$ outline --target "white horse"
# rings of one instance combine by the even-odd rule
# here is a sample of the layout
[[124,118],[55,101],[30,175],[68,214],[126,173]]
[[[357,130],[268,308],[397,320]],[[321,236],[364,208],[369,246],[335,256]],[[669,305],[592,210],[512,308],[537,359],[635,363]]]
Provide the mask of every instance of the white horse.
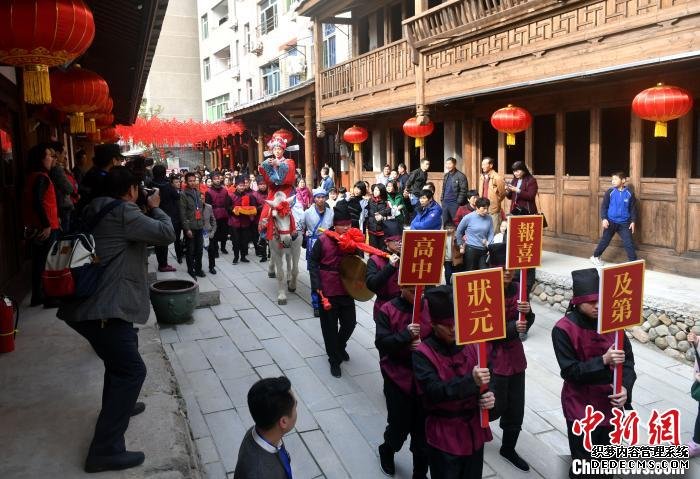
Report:
[[287,272],[287,288],[289,292],[295,292],[298,272],[298,265],[302,241],[302,237],[292,223],[292,205],[295,200],[294,196],[287,198],[283,192],[277,192],[272,200],[266,200],[270,208],[270,214],[271,218],[267,218],[267,222],[272,221],[272,235],[268,238],[270,249],[270,263],[267,276],[278,279],[278,296],[277,300],[279,305],[285,305],[287,301],[285,289],[285,277],[283,256],[286,260]]

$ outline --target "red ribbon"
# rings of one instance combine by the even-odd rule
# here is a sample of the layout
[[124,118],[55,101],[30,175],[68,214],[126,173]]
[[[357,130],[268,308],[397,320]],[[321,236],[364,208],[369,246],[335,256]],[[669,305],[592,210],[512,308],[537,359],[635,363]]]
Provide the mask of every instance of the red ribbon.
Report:
[[337,241],[340,249],[344,253],[353,253],[358,249],[364,252],[386,258],[390,257],[390,254],[365,243],[365,238],[362,232],[357,228],[351,228],[344,234],[340,234],[334,231],[326,230],[323,233]]
[[282,201],[276,206],[270,208],[270,211],[267,224],[267,231],[266,235],[268,240],[272,240],[274,236],[275,220],[274,222],[273,211],[277,211],[277,215],[280,217],[290,216],[290,227],[289,231],[278,231],[279,233],[286,234],[293,234],[296,230],[295,220],[293,214],[291,214],[291,207],[287,201]]

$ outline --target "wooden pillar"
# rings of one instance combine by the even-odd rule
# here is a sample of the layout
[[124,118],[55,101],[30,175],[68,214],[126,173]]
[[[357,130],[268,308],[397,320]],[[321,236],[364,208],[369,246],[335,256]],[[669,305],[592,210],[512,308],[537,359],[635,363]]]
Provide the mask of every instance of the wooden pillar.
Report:
[[636,115],[631,114],[630,143],[630,154],[629,181],[633,186],[635,195],[639,198],[641,185],[641,178],[643,173],[642,168],[642,140],[643,130],[642,119]]
[[307,187],[313,188],[315,185],[313,180],[314,176],[313,151],[313,129],[312,106],[312,99],[311,95],[307,95],[305,99],[304,110],[304,149],[305,171],[305,176]]
[[594,241],[598,241],[600,234],[599,199],[599,184],[600,170],[601,148],[601,111],[599,107],[593,107],[590,112],[591,116],[590,121],[590,152],[589,175],[590,180],[589,189],[590,194],[589,201],[589,238]]
[[555,230],[556,236],[560,236],[563,232],[563,215],[564,211],[563,202],[563,194],[565,178],[565,136],[566,126],[565,121],[566,117],[564,111],[557,111],[555,121],[555,171],[554,194],[555,200],[554,204],[555,208]]
[[353,153],[353,158],[355,163],[354,166],[355,179],[350,186],[352,188],[354,184],[362,179],[362,168],[363,162],[362,149],[362,145],[360,145],[360,150]]
[[[534,132],[534,124],[525,131],[525,146],[524,157],[525,163],[528,168],[533,174],[539,173],[533,170],[533,154]],[[509,173],[504,171],[503,173]]]
[[415,0],[415,15],[418,15],[422,13],[428,9],[428,0]]
[[264,160],[264,153],[265,149],[264,138],[263,127],[260,123],[257,127],[258,146],[257,151],[258,159],[258,163],[261,164]]
[[675,251],[679,254],[686,252],[688,247],[688,213],[689,179],[692,173],[691,168],[692,143],[693,133],[693,115],[690,113],[685,115],[678,120],[678,138],[677,149],[678,153],[676,177],[676,242]]
[[412,139],[408,137],[405,133],[403,136],[404,144],[404,155],[403,162],[406,168],[409,173],[411,170],[410,160],[411,156],[411,148],[413,148]]
[[467,176],[468,184],[471,189],[478,189],[478,177],[474,172],[475,155],[473,141],[474,143],[473,128],[474,122],[470,119],[464,118],[461,123],[461,133],[462,143],[461,147],[462,155],[462,171]]
[[506,139],[506,135],[501,132],[498,133],[497,166],[497,170],[499,174],[505,178],[506,172],[506,156],[507,152]]
[[[323,37],[322,26],[319,18],[314,18],[312,25],[313,45],[315,61],[314,62],[314,76],[316,84],[315,91],[316,135],[320,138],[325,137],[325,130],[322,121],[322,117],[321,98],[324,91],[325,85],[320,73],[323,67]],[[355,37],[355,28],[353,28],[353,37]],[[353,56],[357,52],[353,51]]]
[[396,164],[395,151],[393,150],[392,131],[388,126],[384,131],[385,135],[385,146],[386,156],[385,154],[386,161],[385,163],[390,165],[392,169],[396,168]]

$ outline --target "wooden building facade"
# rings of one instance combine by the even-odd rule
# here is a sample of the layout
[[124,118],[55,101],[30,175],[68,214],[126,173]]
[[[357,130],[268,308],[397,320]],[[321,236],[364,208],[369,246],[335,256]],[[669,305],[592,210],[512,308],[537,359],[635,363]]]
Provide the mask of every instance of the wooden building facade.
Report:
[[[374,2],[305,0],[297,12],[312,16],[317,34],[323,23],[353,22],[353,59],[317,73],[316,116],[318,132],[359,124],[370,130],[370,138],[349,166],[350,180],[374,178],[382,165],[402,162],[414,169],[422,156],[431,159],[431,178],[440,190],[444,158],[454,156],[472,185],[477,185],[482,157],[498,158],[498,170],[510,178],[510,165],[517,160],[525,161],[539,181],[539,205],[548,218],[545,249],[589,257],[600,235],[599,206],[613,171],[622,170],[629,174],[629,182],[639,199],[639,218],[634,240],[650,268],[700,277],[700,90],[700,2],[687,0],[451,0],[445,2],[418,0]],[[694,111],[669,124],[669,138],[653,138],[653,123],[641,120],[631,112],[632,99],[639,92],[660,82],[688,88],[696,100]],[[526,108],[533,116],[532,127],[518,135],[515,147],[505,146],[505,136],[490,127],[490,114],[510,103]],[[437,127],[420,150],[400,130],[404,120],[414,115],[430,118]],[[614,242],[603,259],[624,260],[620,242]],[[337,15],[350,10],[352,20]]]

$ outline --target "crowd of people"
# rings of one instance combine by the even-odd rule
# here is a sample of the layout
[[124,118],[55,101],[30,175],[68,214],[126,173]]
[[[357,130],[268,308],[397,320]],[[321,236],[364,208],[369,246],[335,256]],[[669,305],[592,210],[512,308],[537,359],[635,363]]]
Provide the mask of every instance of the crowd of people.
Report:
[[[384,439],[378,451],[382,472],[394,475],[394,456],[410,436],[414,477],[464,478],[482,477],[484,443],[493,439],[490,429],[481,426],[479,410],[487,408],[503,430],[500,455],[523,472],[530,466],[515,450],[524,418],[526,358],[522,343],[536,318],[527,300],[520,301],[514,272],[505,269],[506,214],[537,214],[537,182],[523,162],[513,163],[513,178],[508,182],[495,170],[493,158],[484,158],[478,184],[473,190],[453,158],[448,158],[439,202],[434,184],[428,181],[429,160],[423,159],[414,171],[386,166],[373,184],[358,180],[349,191],[335,185],[331,168],[323,166],[317,186],[310,190],[292,161],[284,157],[285,140],[274,137],[269,144],[272,155],[259,166],[257,174],[226,170],[169,172],[162,163],[151,166],[146,158],[124,159],[117,145],[97,145],[91,170],[69,169],[61,143],[40,144],[30,150],[26,192],[25,235],[32,245],[32,304],[54,305],[41,292],[41,271],[52,241],[59,235],[79,230],[92,220],[97,253],[105,265],[94,296],[78,301],[62,301],[57,315],[91,344],[106,369],[102,407],[85,465],[86,472],[128,468],[143,463],[144,453],[125,450],[124,436],[130,417],[146,409],[137,399],[147,371],[138,352],[137,325],[148,320],[147,246],[154,245],[159,271],[174,271],[168,260],[171,243],[178,263],[184,260],[193,279],[205,276],[201,260],[206,247],[209,274],[216,274],[216,259],[231,253],[233,264],[247,263],[251,243],[261,263],[268,260],[272,197],[282,192],[296,217],[296,233],[303,237],[311,283],[312,306],[319,322],[332,376],[342,377],[341,363],[351,360],[346,348],[356,324],[355,299],[342,280],[340,264],[368,250],[366,285],[376,296],[373,312],[388,414]],[[597,334],[598,270],[573,271],[573,297],[568,311],[551,333],[564,384],[561,396],[573,458],[591,457],[572,428],[590,402],[609,416],[613,407],[629,407],[635,377],[632,351],[628,341],[617,351],[612,336]],[[291,460],[281,439],[296,422],[296,401],[287,378],[265,378],[251,388],[247,399],[255,425],[243,438],[235,478],[292,477]],[[503,267],[507,326],[505,339],[489,342],[489,368],[479,367],[476,347],[456,345],[451,275],[456,271]],[[448,231],[444,285],[426,288],[422,298],[416,298],[416,287],[398,284],[403,229]],[[624,186],[624,174],[616,172],[601,215],[606,232],[593,258],[597,260],[615,231],[627,238],[634,228],[634,197]],[[623,392],[611,395],[612,368],[615,364],[624,364]],[[423,312],[419,322],[412,321],[414,300],[421,301]],[[606,444],[605,425],[597,439]],[[510,198],[509,212],[504,211],[504,198]]]

